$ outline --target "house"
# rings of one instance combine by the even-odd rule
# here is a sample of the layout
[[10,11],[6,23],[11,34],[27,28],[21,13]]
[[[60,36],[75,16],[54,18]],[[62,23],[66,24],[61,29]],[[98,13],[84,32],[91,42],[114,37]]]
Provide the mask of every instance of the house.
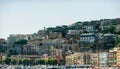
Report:
[[39,50],[38,54],[40,55],[47,54],[49,57],[50,53],[50,50],[51,46],[57,46],[57,41],[53,41],[56,39],[52,40],[46,39],[47,40],[43,40],[41,44],[39,46]]
[[21,34],[17,34],[15,35],[11,34],[7,39],[7,43],[10,44],[14,44],[16,41],[21,40],[25,40],[23,39],[28,40],[28,36],[26,35]]
[[0,44],[6,44],[6,40],[2,38],[0,38]]
[[90,53],[90,62],[92,66],[98,66],[99,64],[99,53],[95,52],[97,53]]
[[117,50],[117,56],[116,54],[117,60],[117,66],[119,66],[120,64],[120,49]]
[[8,44],[0,44],[0,48],[2,51],[6,51],[10,48]]
[[92,22],[84,22],[82,28],[84,32],[88,32],[91,33],[95,32],[95,28],[96,22],[90,21]]
[[99,52],[99,65],[102,66],[107,66],[108,64],[108,52]]
[[4,61],[6,57],[6,53],[2,52],[0,52],[0,59],[2,62],[3,64],[3,60]]
[[100,26],[101,30],[105,30],[104,29],[109,27],[111,24],[110,19],[103,19],[101,20],[100,21]]
[[83,65],[84,64],[83,59],[83,54],[79,52],[75,52],[75,53],[72,54],[72,53],[68,55],[66,55],[66,61],[65,59],[66,65],[71,65],[76,64]]
[[59,33],[57,32],[50,32],[49,35],[49,39],[54,39],[59,38]]
[[72,34],[70,35],[75,34],[79,34],[79,30],[68,30],[68,33],[66,34]]
[[84,33],[80,35],[80,42],[87,43],[94,43],[95,39],[95,34],[93,33]]
[[117,49],[119,48],[114,48],[110,50],[109,49],[108,61],[108,65],[111,66],[115,66],[117,63]]
[[45,38],[45,36],[41,36],[36,34],[32,34],[30,38],[32,40],[44,40]]
[[46,28],[43,29],[45,30],[39,30],[37,33],[37,35],[45,37],[46,33]]
[[30,55],[35,54],[33,55],[38,54],[39,47],[33,44],[27,44],[23,45],[23,54]]
[[0,50],[5,51],[7,51],[9,47],[6,40],[2,38],[0,38]]
[[79,36],[79,34],[80,30],[68,30],[68,34],[67,32],[66,37],[78,36]]
[[21,44],[15,44],[14,49],[14,53],[17,54],[23,54],[23,45]]
[[116,31],[119,32],[120,30],[120,24],[118,24],[116,28]]
[[116,36],[115,34],[107,33],[108,34],[103,34],[101,40],[102,46],[103,46],[105,50],[109,50],[110,48],[114,47]]
[[90,65],[91,64],[91,60],[90,62],[91,58],[91,54],[90,56],[91,52],[83,52],[84,55],[83,58],[84,65]]
[[49,57],[51,54],[50,50],[53,45],[55,49],[56,48],[62,48],[62,44],[63,44],[65,40],[63,39],[55,38],[57,39],[46,39],[42,41],[41,45],[39,45],[39,55],[48,54]]

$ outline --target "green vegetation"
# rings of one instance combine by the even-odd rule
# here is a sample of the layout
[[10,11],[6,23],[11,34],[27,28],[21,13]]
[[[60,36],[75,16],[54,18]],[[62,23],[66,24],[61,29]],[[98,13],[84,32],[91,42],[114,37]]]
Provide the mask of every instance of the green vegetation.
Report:
[[16,51],[14,51],[14,48],[10,48],[7,52],[8,53],[7,56],[14,55],[16,54]]
[[18,59],[17,61],[19,65],[22,65],[23,61],[22,63],[22,59]]
[[115,42],[115,46],[116,45],[120,43],[120,38],[117,38]]
[[67,35],[68,30],[68,26],[64,25],[62,26],[57,26],[54,28],[55,27],[51,27],[47,28],[47,33],[54,32],[61,32],[63,37],[65,37],[66,33]]
[[37,59],[35,59],[35,64],[43,64],[44,62],[44,60],[39,58]]
[[11,59],[11,64],[15,65],[16,63],[17,65],[17,60],[15,59]]
[[2,60],[0,60],[0,64],[2,64]]
[[56,65],[57,63],[57,59],[53,58],[49,58],[46,60],[38,58],[38,59],[35,60],[35,64],[43,64]]
[[7,52],[1,48],[0,47],[0,52]]
[[[16,59],[8,57],[6,57],[4,61],[4,63],[5,63],[9,65],[10,64],[15,65],[19,64],[20,65],[29,65],[38,64],[36,65],[40,64],[44,64],[55,65],[57,64],[57,59],[53,58],[49,58],[45,60],[45,59],[38,58],[38,59],[33,60],[26,58],[20,59]],[[2,61],[1,60],[1,62],[2,62]]]
[[16,42],[14,43],[16,44],[27,44],[27,40],[20,40]]
[[[108,50],[116,46],[120,46],[120,38],[115,39],[111,36],[107,38],[104,39],[104,35],[104,34],[109,34],[107,33],[118,35],[120,35],[120,33],[119,29],[116,29],[117,25],[120,23],[120,19],[104,19],[99,21],[81,22],[77,22],[73,24],[68,26],[66,25],[59,26],[53,27],[51,27],[47,28],[46,33],[45,31],[44,35],[48,35],[49,37],[49,33],[54,32],[52,33],[56,32],[59,33],[57,34],[62,33],[62,38],[64,38],[66,42],[66,44],[79,44],[73,47],[70,47],[69,50],[80,51],[87,51],[91,49],[94,51],[101,50]],[[9,55],[14,55],[18,54],[16,50],[19,48],[19,50],[21,50],[20,54],[23,54],[23,49],[24,47],[22,46],[28,43],[28,41],[23,39],[23,40],[16,41],[13,45],[12,44],[9,50],[3,50],[2,46],[0,46],[0,52],[7,52],[7,53],[9,57],[6,58],[4,62],[4,63],[9,64],[13,64],[13,65],[18,63],[19,64],[25,65],[34,64],[46,64],[53,65],[57,64],[57,59],[49,58],[47,59],[49,60],[39,59],[41,58],[33,60],[24,58],[25,59],[18,59],[20,60],[8,58],[11,56]],[[80,42],[80,38],[81,34],[83,34],[84,33],[95,33],[95,40],[92,44],[92,42]],[[77,35],[72,34],[69,36],[70,35],[65,35],[67,34],[69,30],[79,30],[79,32],[77,32]],[[91,29],[92,27],[94,31],[89,31],[89,29]],[[37,35],[38,37],[38,34],[36,33],[34,33],[35,37]],[[42,42],[40,39],[41,43],[38,45],[42,46]],[[99,33],[103,34],[103,36],[101,36],[101,34],[100,35],[100,36],[99,38]],[[30,39],[31,41],[32,39],[30,37],[28,38],[31,43]],[[104,24],[103,25],[101,24],[102,22],[100,21],[103,21]],[[56,48],[58,47],[56,44]],[[37,44],[37,42],[34,43]],[[57,37],[59,38],[58,35]],[[18,48],[16,47],[19,46]],[[32,54],[34,54],[33,52]],[[0,62],[1,64],[1,60]],[[31,63],[32,62],[34,63]]]
[[6,57],[4,61],[6,64],[10,64],[11,62],[11,58],[10,57]]
[[53,58],[49,58],[48,60],[48,64],[51,65],[56,65],[57,64],[57,60]]
[[30,59],[23,58],[25,59],[22,60],[22,64],[25,65],[29,65],[30,63]]
[[116,29],[115,26],[109,26],[111,27],[107,27],[101,32],[106,33],[116,33]]

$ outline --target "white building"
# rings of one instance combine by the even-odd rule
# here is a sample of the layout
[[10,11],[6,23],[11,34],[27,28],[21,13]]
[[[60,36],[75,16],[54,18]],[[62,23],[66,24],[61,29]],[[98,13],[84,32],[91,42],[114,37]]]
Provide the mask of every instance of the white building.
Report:
[[68,33],[66,34],[71,34],[71,35],[75,34],[79,34],[80,31],[78,30],[68,30]]
[[23,45],[23,54],[29,55],[32,54],[38,54],[38,50],[39,50],[38,46],[37,46],[33,44],[25,44],[27,45]]
[[21,34],[13,35],[14,34],[10,35],[7,39],[7,43],[10,44],[12,44],[19,40],[26,39],[24,40],[28,40],[28,36],[26,35]]
[[108,53],[106,52],[100,52],[99,55],[99,62],[100,66],[107,66],[108,62]]
[[91,43],[95,41],[95,34],[93,33],[83,33],[85,34],[81,34],[80,37],[80,41],[83,42],[87,42]]

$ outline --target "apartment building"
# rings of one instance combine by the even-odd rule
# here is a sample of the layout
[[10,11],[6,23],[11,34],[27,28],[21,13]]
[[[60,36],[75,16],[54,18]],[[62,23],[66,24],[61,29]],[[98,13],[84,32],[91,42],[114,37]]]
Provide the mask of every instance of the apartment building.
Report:
[[117,52],[117,64],[119,67],[120,63],[120,49],[118,49]]
[[15,35],[11,34],[7,39],[7,43],[10,44],[12,44],[19,40],[24,40],[22,39],[28,40],[28,36],[26,35],[21,34],[17,34]]
[[108,64],[108,52],[100,52],[99,55],[99,65],[102,66],[107,66]]
[[109,50],[108,60],[108,64],[109,66],[113,66],[116,65],[117,61],[117,48],[112,49],[114,50]]
[[98,66],[99,64],[99,53],[91,53],[90,56],[90,62],[92,66]]
[[93,43],[95,40],[95,34],[93,33],[83,33],[85,34],[81,34],[80,37],[80,42],[87,43]]
[[66,65],[77,64],[83,65],[84,64],[83,60],[83,56],[85,56],[81,53],[78,52],[74,53],[72,55],[72,53],[68,55],[66,55],[66,59],[65,62],[66,60]]

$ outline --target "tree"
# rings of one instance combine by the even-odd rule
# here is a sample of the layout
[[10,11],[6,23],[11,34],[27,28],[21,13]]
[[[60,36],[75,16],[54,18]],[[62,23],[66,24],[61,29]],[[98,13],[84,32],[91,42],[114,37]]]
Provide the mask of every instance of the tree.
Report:
[[49,58],[48,60],[48,64],[52,65],[53,63],[52,58]]
[[4,61],[6,64],[10,64],[11,60],[11,58],[10,57],[6,57]]
[[17,44],[23,44],[21,45],[26,44],[27,44],[27,40],[23,39],[25,40],[20,40],[14,43]]
[[37,59],[35,59],[35,64],[43,64],[43,60],[39,58]]
[[2,60],[0,60],[0,64],[2,64]]
[[6,50],[4,50],[1,48],[0,47],[0,52],[6,52]]
[[114,27],[116,26],[111,26],[106,28],[101,32],[106,33],[115,33],[116,28]]
[[119,42],[120,44],[120,38],[117,38],[115,42],[115,44],[116,46]]
[[15,65],[16,63],[17,65],[17,60],[15,59],[11,59],[11,64]]
[[8,56],[15,54],[12,52],[14,51],[13,48],[10,48],[7,52]]
[[43,64],[48,64],[48,59],[44,59],[43,62]]
[[22,59],[19,59],[18,62],[18,64],[22,64]]
[[53,59],[53,65],[56,65],[58,63],[57,59]]
[[104,33],[108,33],[110,29],[109,28],[105,28],[102,32]]
[[95,25],[95,29],[99,30],[98,31],[99,33],[100,30],[99,25],[100,27],[100,23],[98,23]]
[[109,32],[111,33],[115,33],[116,28],[114,27],[116,26],[110,26]]
[[30,60],[25,58],[22,60],[22,64],[25,65],[29,65]]
[[58,59],[52,58],[48,58],[48,62],[46,62],[50,65],[54,65],[58,63],[57,60]]
[[117,46],[115,47],[120,47],[120,43],[119,43],[115,45]]
[[0,52],[5,52],[7,51],[3,49],[3,45],[1,43],[0,46]]

